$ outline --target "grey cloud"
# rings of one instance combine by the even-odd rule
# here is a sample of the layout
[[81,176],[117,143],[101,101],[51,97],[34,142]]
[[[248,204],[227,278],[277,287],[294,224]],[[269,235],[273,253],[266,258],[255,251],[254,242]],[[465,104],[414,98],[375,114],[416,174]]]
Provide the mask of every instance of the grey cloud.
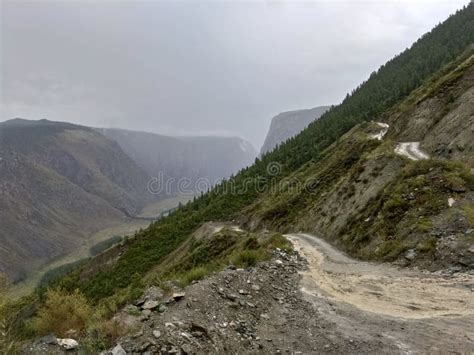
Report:
[[422,34],[462,6],[467,1],[381,3],[373,2],[233,2],[89,1],[23,2],[1,1],[1,120],[17,117],[63,120],[94,126],[131,128],[167,134],[213,134],[236,135],[248,139],[259,149],[272,116],[282,111],[336,103],[380,65],[408,46]]

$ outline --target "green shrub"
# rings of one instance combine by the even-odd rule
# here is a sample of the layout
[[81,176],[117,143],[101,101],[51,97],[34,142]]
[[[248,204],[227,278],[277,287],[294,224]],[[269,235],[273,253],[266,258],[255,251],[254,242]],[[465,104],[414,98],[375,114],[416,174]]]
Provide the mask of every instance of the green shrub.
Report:
[[474,227],[474,206],[470,205],[465,205],[463,208],[466,215],[466,218],[471,227]]
[[417,245],[417,250],[423,253],[433,253],[436,251],[437,241],[436,237],[430,237],[428,238]]
[[183,286],[187,285],[193,282],[193,281],[202,279],[207,276],[210,272],[207,268],[203,267],[195,267],[189,271],[184,274],[181,278],[181,279]]
[[261,250],[250,250],[246,249],[239,252],[232,258],[232,261],[236,266],[244,268],[254,266],[260,261],[265,259],[265,253]]
[[433,225],[430,219],[426,218],[420,218],[417,223],[417,227],[418,231],[423,232],[429,231],[433,226]]
[[0,349],[2,352],[2,354],[12,354],[16,353],[16,343],[14,338],[12,332],[10,321],[10,314],[8,308],[8,302],[5,294],[7,282],[6,278],[0,275]]
[[46,298],[43,305],[38,311],[37,317],[34,322],[35,328],[38,333],[44,335],[44,334],[53,333],[58,336],[62,337],[66,337],[68,331],[72,330],[82,332],[85,330],[87,322],[94,313],[86,298],[77,290],[71,293],[66,292],[60,289],[49,289],[46,293]]

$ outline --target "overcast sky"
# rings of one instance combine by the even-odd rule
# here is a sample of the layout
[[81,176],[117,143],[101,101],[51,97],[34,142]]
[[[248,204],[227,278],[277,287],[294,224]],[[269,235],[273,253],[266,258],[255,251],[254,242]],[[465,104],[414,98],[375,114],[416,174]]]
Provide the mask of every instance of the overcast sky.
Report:
[[235,135],[247,139],[259,150],[273,116],[282,111],[339,103],[343,97],[383,63],[404,49],[419,37],[469,1],[350,2],[281,2],[197,1],[175,2],[153,1],[39,1],[29,2],[1,0],[1,98],[0,121],[16,117],[67,121],[93,126],[126,128],[175,135]]

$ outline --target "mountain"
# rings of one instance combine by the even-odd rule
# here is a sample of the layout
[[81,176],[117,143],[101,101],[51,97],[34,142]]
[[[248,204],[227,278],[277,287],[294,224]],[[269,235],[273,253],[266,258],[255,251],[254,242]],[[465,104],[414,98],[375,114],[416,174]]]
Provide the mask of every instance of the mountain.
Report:
[[148,174],[120,149],[118,144],[89,128],[72,124],[45,120],[35,121],[15,119],[0,123],[0,216],[3,225],[0,231],[0,271],[5,272],[14,280],[18,280],[22,274],[47,261],[52,260],[73,250],[91,233],[121,221],[127,216],[134,216],[147,204],[157,198],[147,191]]
[[[219,179],[229,176],[252,162],[256,153],[250,144],[238,138],[204,137],[175,138],[155,134],[114,129],[95,129],[68,123],[43,120],[36,121],[20,119],[15,119],[0,123],[0,182],[2,198],[0,202],[0,214],[2,225],[0,232],[0,272],[4,272],[15,282],[19,281],[33,269],[74,250],[94,232],[124,222],[129,218],[138,215],[143,208],[165,196],[183,192],[194,193],[199,189],[206,191]],[[163,185],[154,184],[161,189],[149,191],[149,183],[163,171]],[[160,188],[168,185],[169,189]]]
[[242,213],[241,225],[251,230],[269,229],[286,233],[300,230],[320,236],[350,254],[364,260],[391,261],[403,265],[415,266],[433,271],[443,269],[474,270],[474,253],[465,251],[474,249],[474,50],[469,50],[464,56],[452,63],[412,93],[404,100],[379,116],[380,122],[365,122],[355,126],[324,151],[319,162],[310,162],[286,176],[271,190],[263,194]]
[[116,129],[98,129],[99,132],[118,143],[122,149],[153,177],[158,177],[161,172],[167,181],[175,181],[171,184],[172,192],[176,192],[178,180],[184,177],[190,179],[190,186],[193,191],[209,188],[222,178],[226,178],[252,163],[256,156],[256,152],[250,143],[239,138],[233,137],[173,137],[150,133]]
[[[470,122],[469,99],[460,112],[456,111],[458,99],[467,93],[463,80],[469,80],[474,32],[474,5],[470,4],[422,37],[409,48],[383,65],[349,95],[340,105],[333,107],[299,134],[260,158],[252,165],[224,183],[144,230],[121,251],[121,257],[116,253],[110,264],[83,278],[79,269],[57,282],[64,287],[79,285],[86,297],[93,302],[110,297],[127,287],[135,279],[133,275],[146,275],[163,258],[171,253],[190,237],[195,230],[208,221],[240,221],[249,229],[303,230],[316,231],[348,251],[360,257],[377,260],[394,260],[414,246],[409,241],[413,231],[409,223],[420,222],[419,234],[412,240],[422,253],[420,260],[433,257],[436,247],[431,237],[439,233],[436,218],[449,221],[444,213],[458,212],[463,222],[457,227],[446,223],[445,232],[453,228],[458,231],[466,227],[466,223],[472,223],[472,209],[469,204],[472,176],[468,168],[471,139],[462,138],[464,133],[447,124],[461,112],[460,122]],[[455,151],[460,162],[453,164],[435,150],[442,145],[428,151],[435,159],[412,162],[397,154],[396,149],[405,137],[398,133],[398,120],[402,128],[405,114],[414,110],[410,120],[415,120],[425,106],[434,102],[425,100],[440,96],[441,114],[448,115],[445,120],[429,122],[437,131],[454,132],[445,138],[465,143],[465,147]],[[371,138],[387,128],[371,121],[376,120],[389,125],[385,141]],[[453,210],[449,209],[449,197],[462,200],[462,204]],[[429,141],[420,135],[421,149],[428,149]],[[448,197],[449,193],[458,194],[454,189],[468,192],[463,195]],[[420,191],[429,192],[418,200],[416,195]],[[451,87],[456,88],[446,97],[442,95]],[[381,181],[377,177],[386,175],[392,178]],[[396,231],[397,221],[401,222],[402,229]],[[406,216],[402,213],[406,207],[410,211]],[[303,189],[297,187],[299,182],[304,182]],[[468,128],[468,138],[472,136],[472,129]],[[443,122],[437,129],[437,122]],[[377,223],[380,217],[384,223]]]
[[321,106],[310,109],[297,110],[280,113],[272,119],[271,124],[263,145],[260,151],[260,156],[268,152],[272,151],[275,147],[284,142],[288,139],[296,135],[306,128],[310,123],[320,118],[331,106]]
[[[25,310],[38,307],[38,335],[49,334],[57,329],[65,334],[70,327],[60,326],[51,321],[52,316],[60,325],[77,320],[68,313],[78,314],[88,306],[100,305],[110,311],[106,317],[126,324],[134,315],[142,328],[136,336],[124,337],[123,345],[129,352],[152,351],[193,352],[188,345],[197,343],[224,351],[237,349],[244,354],[266,349],[267,342],[278,343],[275,347],[296,351],[295,346],[311,328],[306,351],[398,352],[401,344],[411,351],[406,341],[421,326],[422,332],[434,326],[440,332],[418,333],[424,340],[410,338],[416,351],[425,351],[425,339],[451,338],[459,333],[463,343],[472,348],[472,341],[464,336],[472,320],[468,300],[473,278],[466,272],[455,278],[454,272],[474,270],[474,180],[472,158],[474,131],[472,96],[474,73],[474,4],[470,4],[422,37],[409,48],[383,65],[349,95],[340,105],[333,107],[300,133],[221,184],[94,259],[50,283],[46,297],[32,302]],[[313,290],[307,280],[329,264],[322,254],[306,254],[308,263],[297,289],[291,276],[297,273],[300,255],[294,255],[281,233],[301,231],[319,236],[318,244],[338,247],[357,259],[390,262],[443,273],[413,277],[415,270],[402,274],[397,268],[379,269],[376,263],[359,263],[340,253],[330,265]],[[408,315],[416,314],[416,320],[397,323],[403,331],[390,334],[383,339],[373,337],[374,330],[394,331],[383,327],[397,317],[380,318],[380,313],[371,312],[386,294],[396,295],[401,290],[405,290],[394,304],[392,297],[381,307],[384,312],[391,307]],[[433,311],[444,311],[438,304],[449,298],[446,287],[454,293],[463,292],[458,310],[446,314],[445,322],[430,319]],[[418,291],[434,281],[440,286],[427,295],[436,300],[422,305],[422,297],[412,298],[406,289]],[[82,324],[85,343],[108,341],[108,333],[98,341],[96,323]],[[59,317],[52,304],[67,299],[84,307],[70,308]],[[340,345],[328,340],[316,345],[313,331],[343,340]],[[369,310],[356,322],[350,323],[358,308],[347,304],[362,299],[359,305]],[[343,301],[324,300],[323,283]],[[351,330],[343,337],[336,333],[340,320]],[[284,325],[295,320],[290,329],[268,331],[268,326]],[[455,331],[444,331],[456,317],[462,325]],[[120,339],[107,344],[124,352]],[[346,269],[350,271],[332,283],[330,278]],[[302,286],[306,289],[304,301],[298,299]],[[189,283],[186,293],[173,291]],[[381,282],[370,285],[371,276],[377,276]],[[97,317],[104,317],[104,310],[98,306]],[[406,281],[401,289],[395,285],[399,280]],[[319,321],[307,327],[308,319]],[[273,262],[257,263],[272,257]],[[271,341],[259,342],[262,336]]]

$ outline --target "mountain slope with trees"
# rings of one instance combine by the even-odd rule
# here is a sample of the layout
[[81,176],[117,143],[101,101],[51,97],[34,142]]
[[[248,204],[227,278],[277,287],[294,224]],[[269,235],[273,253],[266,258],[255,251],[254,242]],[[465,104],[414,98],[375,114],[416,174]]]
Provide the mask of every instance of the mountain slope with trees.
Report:
[[[398,102],[405,98],[415,89],[455,58],[470,50],[470,46],[474,43],[474,5],[470,4],[425,35],[404,52],[392,59],[371,75],[369,79],[357,88],[338,106],[332,108],[317,121],[310,124],[308,128],[271,153],[265,155],[253,165],[190,204],[161,221],[156,222],[145,231],[138,233],[135,239],[128,242],[125,253],[110,269],[100,272],[93,277],[80,281],[80,271],[61,281],[62,286],[68,288],[80,286],[81,290],[91,299],[96,301],[109,296],[129,285],[137,275],[143,275],[165,256],[177,247],[194,230],[206,221],[221,220],[231,220],[239,217],[243,209],[252,204],[271,183],[275,183],[305,164],[316,164],[324,158],[326,149],[344,134],[359,123],[376,119]],[[278,166],[278,175],[268,168],[272,164]],[[353,162],[349,158],[348,165]]]
[[[362,258],[376,260],[392,260],[409,251],[427,256],[419,259],[425,267],[437,249],[433,239],[441,226],[448,226],[439,236],[449,244],[449,229],[455,227],[462,247],[472,242],[465,229],[474,222],[472,213],[473,179],[468,159],[471,147],[460,131],[454,131],[451,137],[465,146],[450,153],[459,163],[433,159],[416,162],[407,161],[393,152],[396,141],[403,137],[396,130],[398,120],[404,120],[404,111],[412,114],[410,122],[422,112],[421,108],[431,96],[454,101],[438,122],[430,122],[434,126],[441,122],[440,130],[456,121],[451,114],[461,106],[464,119],[470,119],[469,102],[464,96],[470,89],[459,89],[459,97],[455,94],[458,87],[471,80],[474,36],[474,4],[470,4],[425,35],[402,53],[389,61],[375,72],[339,105],[334,107],[300,133],[217,187],[127,240],[65,276],[53,281],[49,287],[70,295],[80,291],[83,303],[100,306],[100,317],[112,316],[118,308],[139,297],[153,269],[185,243],[200,252],[190,262],[202,260],[207,254],[192,237],[194,232],[205,223],[211,221],[242,221],[249,229],[314,230],[325,236],[335,231],[332,242]],[[394,127],[383,141],[370,138],[377,126],[369,121],[391,122]],[[433,144],[435,138],[421,133],[419,139],[435,158],[444,158]],[[41,289],[24,302],[44,310],[45,290]],[[292,189],[295,176],[311,183],[296,192]],[[453,194],[458,204],[450,209],[449,197]],[[25,323],[20,321],[17,329],[25,331]],[[452,92],[453,98],[444,95],[443,91]],[[357,204],[357,197],[369,207]],[[250,250],[256,245],[252,242],[245,247]],[[319,225],[313,219],[323,216]],[[462,224],[454,224],[460,215]],[[453,261],[446,258],[448,266]],[[427,96],[419,95],[418,89]]]

